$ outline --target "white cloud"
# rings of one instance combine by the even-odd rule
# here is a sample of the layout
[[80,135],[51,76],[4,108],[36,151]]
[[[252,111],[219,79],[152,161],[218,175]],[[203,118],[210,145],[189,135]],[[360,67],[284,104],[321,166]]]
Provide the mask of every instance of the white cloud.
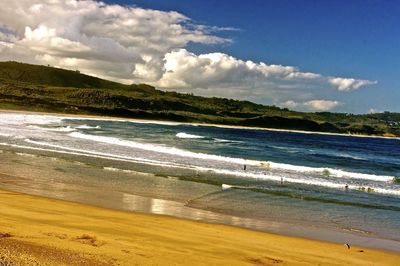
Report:
[[163,63],[163,74],[159,80],[153,83],[156,86],[173,90],[178,90],[195,93],[208,96],[212,95],[217,96],[241,98],[242,99],[260,100],[260,97],[264,99],[270,97],[281,95],[288,91],[292,93],[294,89],[323,83],[323,79],[319,75],[310,73],[303,73],[298,71],[296,67],[277,65],[269,65],[262,62],[258,63],[251,61],[244,61],[223,53],[213,53],[196,55],[184,49],[178,49],[170,52],[165,55]]
[[[246,97],[252,99],[256,99],[261,96],[266,97],[281,97],[285,94],[292,93],[296,93],[296,89],[319,89],[333,85],[339,90],[343,90],[344,86],[354,89],[367,85],[374,84],[374,82],[363,80],[326,77],[316,73],[302,72],[297,68],[292,66],[270,65],[262,62],[258,63],[251,61],[244,61],[223,53],[213,53],[196,55],[184,49],[178,49],[167,53],[164,57],[164,62],[163,66],[164,72],[161,78],[154,84],[160,87],[178,90],[183,90],[187,91],[194,90],[201,94],[206,95],[210,93],[204,90],[212,91],[215,95],[225,96],[223,90],[229,89],[231,95],[235,95],[242,98]],[[335,84],[330,83],[335,79]],[[345,81],[350,79],[351,83]],[[340,84],[339,80],[344,80]]]
[[318,111],[327,111],[332,109],[338,106],[339,104],[339,102],[337,101],[325,100],[312,100],[304,103],[303,105],[307,107],[311,110]]
[[[225,88],[241,88],[245,86],[249,88],[253,88],[266,85],[270,82],[276,81],[275,85],[279,87],[279,82],[286,83],[290,83],[293,79],[292,74],[303,74],[298,72],[296,68],[290,66],[272,65],[268,65],[264,63],[255,63],[251,61],[244,61],[233,57],[223,53],[214,53],[197,55],[184,49],[179,49],[166,54],[164,58],[164,73],[157,84],[162,87],[177,89],[194,89],[199,88],[206,89],[218,87]],[[297,80],[301,79],[300,75]]]
[[292,110],[294,109],[312,111],[327,111],[331,110],[340,105],[342,104],[338,101],[326,100],[317,99],[319,100],[311,100],[303,102],[298,102],[291,100],[286,101],[279,104],[278,103],[279,106],[288,108]]
[[282,107],[284,107],[292,110],[300,106],[301,104],[292,100],[289,100],[287,101],[280,104],[278,104]]
[[377,81],[361,80],[359,80],[351,78],[330,78],[329,81],[329,83],[335,87],[340,91],[345,91],[356,90],[363,86],[372,85],[377,84]]
[[[15,1],[7,0],[0,5],[0,60],[15,60],[33,63],[44,63],[41,59],[46,58],[46,63],[56,66],[68,68],[77,67],[81,70],[99,76],[127,82],[151,82],[157,80],[162,74],[162,59],[166,53],[174,49],[184,47],[190,42],[209,44],[216,44],[231,41],[211,34],[212,32],[223,29],[201,25],[193,25],[188,17],[176,12],[167,12],[136,7],[126,7],[118,5],[109,5],[91,0],[84,1],[68,0],[23,0]],[[74,59],[77,62],[84,62],[83,69],[78,65],[64,64]],[[114,67],[110,70],[110,62],[114,63]],[[119,72],[124,73],[115,76]]]
[[221,31],[236,31],[236,28],[208,26],[196,24],[184,15],[174,11],[168,12],[129,6],[111,5],[91,0],[82,1],[72,0],[4,0],[0,6],[0,60],[12,60],[56,66],[71,69],[77,69],[85,73],[126,83],[145,82],[165,89],[182,91],[209,96],[217,96],[253,100],[260,102],[276,102],[289,101],[295,94],[297,101],[310,102],[299,106],[324,110],[334,107],[332,101],[314,100],[323,91],[328,91],[332,87],[340,91],[356,90],[364,86],[376,84],[376,81],[324,76],[320,74],[300,71],[297,67],[269,64],[262,62],[245,61],[223,53],[194,54],[185,49],[188,43],[213,44],[228,43],[232,40],[215,35]]

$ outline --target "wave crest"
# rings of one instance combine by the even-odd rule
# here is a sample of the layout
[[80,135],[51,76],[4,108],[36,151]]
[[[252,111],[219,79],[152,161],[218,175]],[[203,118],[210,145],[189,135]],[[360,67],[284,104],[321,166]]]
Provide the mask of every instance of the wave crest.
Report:
[[97,125],[98,126],[90,126],[86,124],[81,125],[76,127],[78,129],[101,129],[101,127]]
[[173,147],[169,147],[148,143],[144,143],[121,139],[113,137],[109,137],[84,134],[77,132],[73,132],[68,135],[73,137],[83,139],[115,145],[128,147],[178,156],[183,157],[206,160],[219,161],[243,165],[248,165],[275,170],[280,170],[298,173],[312,173],[320,175],[346,179],[359,179],[386,182],[392,182],[394,177],[395,176],[388,176],[350,172],[338,169],[314,167],[302,166],[280,163],[251,160],[240,158],[229,157],[211,154],[199,153],[194,152]]
[[176,134],[177,139],[178,138],[187,139],[202,139],[205,137],[201,136],[192,134],[189,134],[184,132],[180,132]]

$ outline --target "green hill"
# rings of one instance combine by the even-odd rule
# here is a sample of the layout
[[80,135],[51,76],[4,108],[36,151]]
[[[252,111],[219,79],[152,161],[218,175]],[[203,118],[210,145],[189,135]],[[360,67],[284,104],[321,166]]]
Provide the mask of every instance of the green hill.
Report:
[[38,84],[53,86],[64,87],[96,88],[121,88],[125,87],[124,85],[82,74],[78,71],[72,71],[45,66],[26,64],[15,62],[0,62],[0,78]]
[[309,113],[297,112],[272,106],[267,106],[244,101],[221,98],[209,98],[173,92],[166,92],[158,90],[151,86],[143,84],[124,85],[82,74],[77,71],[72,71],[45,66],[33,65],[14,62],[0,62],[0,108],[35,111],[58,112],[76,114],[90,114],[137,118],[156,119],[188,122],[211,123],[233,125],[267,127],[272,128],[343,133],[389,135],[400,135],[400,113],[388,113],[365,115],[357,115],[325,112],[321,113]]

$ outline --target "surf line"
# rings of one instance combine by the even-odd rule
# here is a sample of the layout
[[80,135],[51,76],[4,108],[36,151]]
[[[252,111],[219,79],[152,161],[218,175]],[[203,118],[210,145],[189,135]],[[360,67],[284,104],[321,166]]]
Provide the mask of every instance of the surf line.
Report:
[[[71,152],[56,150],[46,149],[29,146],[24,146],[7,143],[0,143],[3,146],[9,146],[37,150],[75,155],[90,157],[96,157],[111,160],[115,160],[140,163],[168,167],[174,167],[187,169],[187,166],[166,164],[158,161],[141,158],[140,161],[135,158],[124,156],[118,156],[99,152],[87,151],[84,153],[80,150],[72,148],[59,146],[52,144],[39,142],[28,139],[25,139],[28,143],[47,146],[68,150]],[[240,177],[252,178],[264,180],[269,180],[279,182],[282,180],[282,176],[268,175],[264,175],[246,172],[234,172],[227,170],[199,167],[193,167],[197,170],[202,172],[209,171],[219,174],[228,175],[232,175]],[[302,180],[286,177],[284,182],[293,183],[329,187],[337,189],[343,189],[346,184],[327,182],[312,180]],[[371,187],[374,192],[382,194],[400,195],[400,191],[375,187]],[[353,185],[348,185],[348,189],[359,190],[359,186]]]

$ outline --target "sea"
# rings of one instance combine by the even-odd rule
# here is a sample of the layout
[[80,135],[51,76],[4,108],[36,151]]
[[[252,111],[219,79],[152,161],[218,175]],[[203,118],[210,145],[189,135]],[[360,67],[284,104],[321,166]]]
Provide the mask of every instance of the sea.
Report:
[[280,234],[381,248],[400,252],[400,139],[254,129],[168,122],[56,115],[15,112],[0,112],[0,188],[121,210],[159,214],[206,222],[232,225]]

